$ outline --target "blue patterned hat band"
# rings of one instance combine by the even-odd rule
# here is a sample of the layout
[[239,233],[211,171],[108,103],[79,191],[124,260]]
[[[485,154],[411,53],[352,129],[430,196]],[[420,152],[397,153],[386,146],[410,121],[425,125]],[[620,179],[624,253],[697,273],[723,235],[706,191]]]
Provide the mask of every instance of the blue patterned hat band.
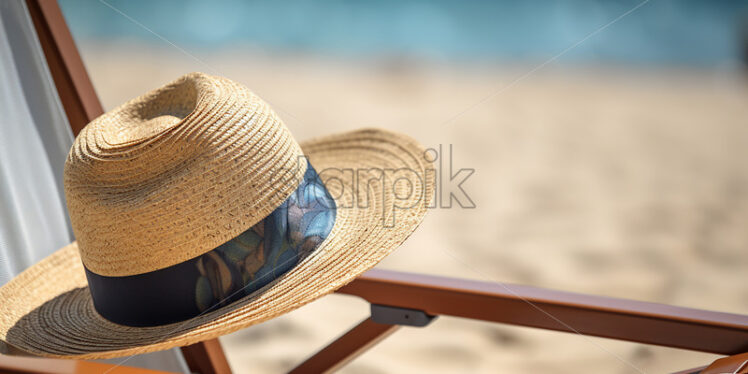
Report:
[[229,304],[260,289],[287,272],[313,251],[327,238],[335,222],[336,204],[312,167],[310,163],[302,181],[295,192],[266,218],[233,239],[210,251],[194,258],[166,268],[142,274],[119,277],[102,276],[85,269],[95,308],[100,315],[113,322],[130,326],[153,326],[182,321]]

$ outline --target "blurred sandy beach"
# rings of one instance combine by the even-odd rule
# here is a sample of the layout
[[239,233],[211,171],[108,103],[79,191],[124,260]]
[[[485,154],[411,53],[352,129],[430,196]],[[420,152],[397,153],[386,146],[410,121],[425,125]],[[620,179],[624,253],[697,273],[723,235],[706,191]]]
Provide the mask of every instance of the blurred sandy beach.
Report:
[[[454,167],[476,169],[463,186],[477,206],[473,209],[435,208],[404,246],[380,264],[382,268],[528,285],[748,314],[748,79],[740,71],[681,68],[587,66],[583,69],[551,65],[516,82],[536,64],[509,66],[482,64],[430,64],[407,60],[333,61],[300,55],[266,55],[235,48],[230,52],[195,53],[196,60],[170,49],[110,43],[80,48],[105,110],[194,70],[223,75],[245,84],[271,104],[299,140],[362,127],[383,127],[407,133],[430,147],[452,147]],[[344,368],[343,373],[600,373],[667,372],[706,364],[718,356],[602,339],[442,317],[426,329],[404,328]],[[235,372],[276,373],[288,370],[368,315],[368,304],[355,298],[333,295],[272,321],[221,338]]]

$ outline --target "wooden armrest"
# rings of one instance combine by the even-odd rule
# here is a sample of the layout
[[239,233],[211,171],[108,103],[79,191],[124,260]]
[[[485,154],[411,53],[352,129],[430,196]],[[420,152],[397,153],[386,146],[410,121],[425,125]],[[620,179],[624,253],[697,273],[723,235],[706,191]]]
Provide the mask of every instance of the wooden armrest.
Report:
[[342,288],[337,292],[362,297],[370,303],[421,310],[431,315],[444,315],[568,332],[719,354],[732,355],[748,351],[748,316],[673,306],[669,305],[558,291],[526,286],[476,281],[374,269],[366,273]]

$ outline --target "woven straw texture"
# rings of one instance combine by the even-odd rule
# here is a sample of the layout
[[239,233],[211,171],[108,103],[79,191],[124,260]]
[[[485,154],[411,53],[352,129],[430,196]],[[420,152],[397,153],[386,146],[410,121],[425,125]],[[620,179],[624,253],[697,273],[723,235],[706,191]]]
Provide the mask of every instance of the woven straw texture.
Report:
[[168,267],[205,253],[238,235],[268,215],[296,189],[306,168],[305,162],[299,163],[302,152],[288,130],[266,103],[243,86],[223,78],[194,73],[124,104],[91,122],[81,132],[74,142],[65,165],[64,180],[69,213],[83,262],[94,273],[107,276],[124,276],[144,273]]
[[[319,138],[296,145],[289,133],[260,99],[228,80],[194,74],[129,103],[89,125],[76,142],[65,174],[68,198],[77,199],[70,207],[72,217],[96,228],[90,228],[77,220],[75,231],[80,241],[62,248],[0,288],[0,339],[8,343],[0,351],[20,351],[41,356],[85,359],[118,357],[167,349],[210,339],[277,317],[338,289],[369,269],[400,245],[422,221],[434,192],[432,165],[424,159],[424,148],[407,136],[382,130],[363,130]],[[184,322],[155,327],[140,328],[117,325],[102,318],[94,311],[81,260],[98,272],[116,275],[131,274],[165,267],[200,254],[228,240],[269,214],[298,184],[295,179],[281,186],[267,171],[292,160],[274,151],[281,150],[295,157],[303,151],[338,204],[337,220],[328,238],[293,269],[265,287],[232,304]],[[187,82],[200,82],[210,88],[199,88],[194,110],[184,103],[185,118],[177,120],[160,109],[184,99],[171,95]],[[206,128],[235,128],[230,119],[245,121],[232,135],[213,135]],[[376,183],[386,170],[398,171],[389,183]],[[239,144],[252,144],[241,157],[233,152]],[[187,126],[202,115],[208,116],[209,122]],[[76,172],[91,176],[91,181],[76,181]],[[188,143],[199,141],[210,145],[198,147]],[[103,245],[96,236],[109,235]],[[86,250],[82,250],[81,233],[85,236]]]

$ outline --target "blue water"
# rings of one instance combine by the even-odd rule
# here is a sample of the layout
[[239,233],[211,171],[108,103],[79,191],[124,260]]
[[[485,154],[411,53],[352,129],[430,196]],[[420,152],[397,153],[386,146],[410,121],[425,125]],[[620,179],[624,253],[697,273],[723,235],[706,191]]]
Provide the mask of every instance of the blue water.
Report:
[[[315,1],[239,1],[174,0],[148,1],[104,0],[123,13],[183,48],[235,48],[246,45],[270,51],[291,51],[344,57],[393,56],[442,60],[490,60],[507,61],[550,58],[568,48],[636,6],[641,1],[499,1],[415,0],[370,2],[333,0]],[[735,64],[742,59],[748,33],[748,1],[652,0],[630,14],[590,37],[559,59],[559,63],[585,61],[639,64],[717,65]],[[74,36],[80,40],[106,40],[123,38],[171,47],[157,37],[97,0],[59,0]]]

